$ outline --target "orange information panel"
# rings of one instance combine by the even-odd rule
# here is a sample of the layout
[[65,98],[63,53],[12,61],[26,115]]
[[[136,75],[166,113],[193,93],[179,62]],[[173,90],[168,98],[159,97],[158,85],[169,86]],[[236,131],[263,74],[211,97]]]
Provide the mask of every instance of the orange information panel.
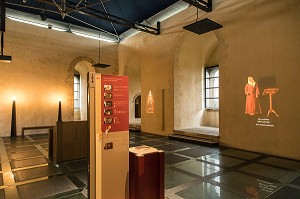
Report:
[[102,75],[101,78],[101,86],[102,84],[101,93],[101,101],[103,113],[101,119],[102,125],[102,132],[105,132],[109,130],[109,132],[128,131],[129,127],[129,110],[128,87],[128,77],[124,76]]

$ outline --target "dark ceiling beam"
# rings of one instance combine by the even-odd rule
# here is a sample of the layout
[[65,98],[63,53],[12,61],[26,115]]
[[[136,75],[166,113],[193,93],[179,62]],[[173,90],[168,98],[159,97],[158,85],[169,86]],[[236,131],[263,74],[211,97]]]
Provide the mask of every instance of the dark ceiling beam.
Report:
[[211,12],[212,10],[212,0],[206,0],[208,1],[202,0],[182,0],[206,12]]
[[[106,21],[121,25],[130,28],[137,29],[137,30],[151,34],[158,35],[160,34],[160,29],[159,22],[157,22],[157,28],[155,28],[136,22],[132,22],[126,19],[103,12],[89,7],[89,5],[85,6],[78,6],[78,4],[68,1],[66,1],[66,6],[68,13],[72,12],[76,12],[80,14]],[[53,5],[53,2],[50,0],[38,0],[38,1]]]
[[61,0],[61,6],[62,10],[61,8],[62,12],[61,10],[62,15],[61,13],[63,20],[66,14],[66,0]]
[[[114,30],[116,35],[118,35],[118,42],[120,42],[120,38],[116,29],[113,23],[111,22],[110,22],[112,26],[112,27]],[[100,0],[100,1],[105,12],[106,13],[108,13],[103,1],[105,0]]]
[[[66,16],[75,20],[92,28],[92,29],[96,29],[96,30],[104,32],[113,36],[119,38],[119,36],[108,31],[101,29],[101,27],[98,27],[83,21],[84,20],[81,20],[77,18],[70,15],[68,15]],[[48,10],[46,9],[33,7],[19,4],[7,3],[7,4],[15,6],[37,10],[47,12],[59,15],[61,15],[61,12],[59,11]],[[53,5],[54,6],[55,6],[54,2]],[[70,23],[69,25],[71,25]]]
[[[126,19],[104,12],[91,8],[88,4],[87,6],[80,7],[79,6],[77,10],[72,8],[73,7],[69,6],[70,9],[74,9],[72,10],[81,14],[93,17],[100,19],[117,24],[130,28],[137,29],[137,30],[152,34],[156,35],[160,34],[160,28],[158,24],[157,27],[158,28],[154,28],[137,22],[132,22]],[[74,6],[74,3],[68,1],[66,2],[72,5],[73,4]],[[85,11],[80,11],[83,10]]]
[[1,0],[0,5],[1,6],[0,9],[0,31],[5,32],[5,13],[6,5],[5,0]]

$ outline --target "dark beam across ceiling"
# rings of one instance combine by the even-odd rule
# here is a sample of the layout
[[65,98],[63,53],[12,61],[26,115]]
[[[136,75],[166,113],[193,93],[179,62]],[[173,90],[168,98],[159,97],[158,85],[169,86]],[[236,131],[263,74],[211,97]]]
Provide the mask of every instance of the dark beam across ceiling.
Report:
[[[76,12],[80,14],[84,15],[98,19],[103,20],[124,26],[130,28],[137,29],[137,30],[156,35],[160,35],[160,24],[161,23],[157,22],[157,28],[155,28],[136,22],[132,22],[126,19],[107,13],[94,9],[89,5],[83,6],[81,6],[75,3],[68,1],[64,1],[66,2],[64,10],[60,8],[61,9],[58,8],[59,11],[67,12],[65,13],[67,17],[71,12]],[[49,4],[50,5],[56,6],[58,5],[54,5],[53,1],[49,0],[38,0],[38,1]]]

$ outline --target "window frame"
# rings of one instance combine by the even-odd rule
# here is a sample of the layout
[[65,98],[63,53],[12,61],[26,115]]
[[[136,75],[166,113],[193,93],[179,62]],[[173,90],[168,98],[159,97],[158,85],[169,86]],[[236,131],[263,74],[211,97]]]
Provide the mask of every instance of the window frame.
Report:
[[[135,115],[135,119],[141,119],[141,94],[140,94],[138,95],[134,98],[134,101]],[[139,103],[137,104],[137,102],[136,104],[137,100],[139,100]],[[136,106],[138,105],[139,105],[140,106]]]
[[[80,109],[80,74],[76,74],[75,72],[74,77],[75,79],[76,77],[78,79],[78,83],[76,83],[75,82],[74,80],[74,84],[73,87],[74,85],[74,109]],[[79,89],[77,90],[79,91],[75,91],[75,84],[76,84],[77,84]],[[78,102],[79,106],[77,106],[79,107],[75,106],[76,105],[75,101],[78,100],[79,104]],[[78,93],[78,97],[79,95],[78,99],[76,98],[75,97],[76,96],[75,93]]]
[[[220,73],[217,77],[207,77],[207,70],[211,70],[212,71],[211,69],[217,68],[219,72],[219,65],[215,65],[213,66],[209,66],[204,68],[204,108],[206,109],[215,110],[219,110],[219,94],[218,97],[208,97],[207,95],[207,91],[210,89],[218,89],[218,94],[219,92],[219,83],[218,83],[218,87],[206,87],[208,86],[207,84],[207,80],[214,79],[218,79],[218,82],[219,82]],[[209,100],[210,99],[217,99],[218,101],[218,106],[216,107],[207,107],[207,100]]]

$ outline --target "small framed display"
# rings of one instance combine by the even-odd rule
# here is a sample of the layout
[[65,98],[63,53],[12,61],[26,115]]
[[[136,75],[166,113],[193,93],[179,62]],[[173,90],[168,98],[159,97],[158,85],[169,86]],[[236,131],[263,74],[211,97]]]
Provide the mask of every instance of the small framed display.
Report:
[[113,122],[113,118],[104,118],[104,124],[112,124]]
[[105,109],[104,111],[104,115],[107,116],[109,116],[113,114],[113,110],[111,109]]
[[112,99],[112,93],[104,93],[104,99]]
[[104,107],[112,107],[112,101],[104,101]]
[[104,85],[104,91],[112,91],[112,85]]

